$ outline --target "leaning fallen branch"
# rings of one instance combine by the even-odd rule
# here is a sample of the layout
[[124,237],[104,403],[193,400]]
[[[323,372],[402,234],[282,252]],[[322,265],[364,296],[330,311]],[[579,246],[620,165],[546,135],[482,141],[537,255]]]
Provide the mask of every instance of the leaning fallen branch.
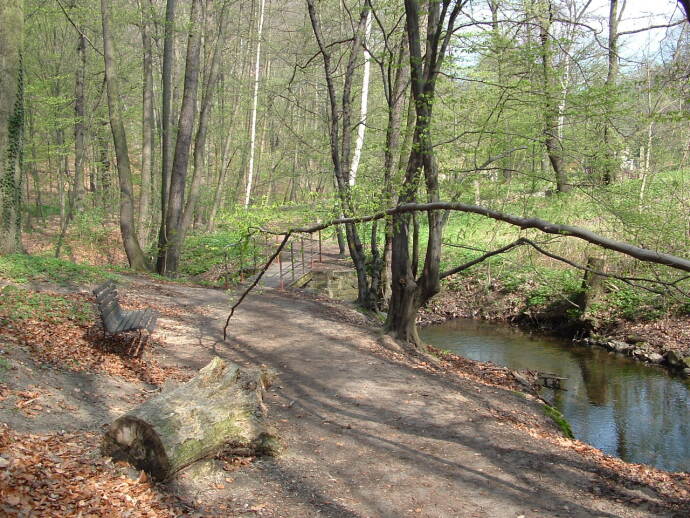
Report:
[[576,226],[552,223],[538,218],[526,218],[503,213],[496,210],[474,205],[456,202],[434,202],[425,204],[411,203],[405,204],[368,216],[336,219],[309,227],[294,228],[284,232],[274,232],[263,230],[264,232],[275,235],[283,235],[295,233],[313,233],[338,224],[369,222],[397,214],[416,212],[425,212],[439,210],[447,210],[478,214],[525,229],[533,228],[548,234],[573,237],[592,243],[606,249],[610,249],[640,260],[668,266],[685,271],[690,272],[690,260],[636,246],[628,243],[607,238],[596,233]]
[[577,269],[589,272],[599,276],[611,278],[619,280],[631,286],[639,288],[660,295],[666,292],[660,290],[656,290],[647,286],[638,284],[638,282],[643,282],[660,285],[669,288],[674,289],[684,296],[689,295],[678,287],[679,283],[690,278],[690,276],[684,276],[669,282],[658,279],[653,279],[641,277],[634,277],[622,276],[607,272],[596,270],[588,266],[579,264],[566,258],[553,253],[543,248],[527,238],[522,237],[505,246],[492,251],[487,252],[480,256],[463,264],[441,273],[439,277],[443,279],[447,277],[461,272],[492,257],[509,251],[519,246],[528,245],[532,247],[537,251],[542,254],[553,259],[563,262]]
[[250,285],[242,294],[236,303],[232,307],[229,315],[226,320],[223,331],[224,335],[224,341],[226,340],[227,334],[227,330],[230,320],[234,314],[235,309],[239,306],[250,292],[256,286],[272,263],[275,259],[282,251],[292,234],[292,232],[288,231],[277,249],[271,257],[267,261],[253,281]]
[[[526,218],[508,214],[485,207],[457,202],[434,202],[425,204],[415,203],[403,204],[379,213],[360,217],[339,218],[307,227],[293,228],[283,232],[272,231],[265,229],[257,229],[267,234],[284,236],[283,240],[276,251],[264,266],[260,273],[232,307],[224,328],[224,339],[226,338],[227,328],[235,310],[256,285],[270,265],[286,245],[291,235],[297,233],[314,233],[336,225],[361,223],[379,220],[397,214],[434,211],[456,211],[481,215],[496,220],[505,222],[523,229],[536,229],[548,234],[577,238],[607,249],[615,251],[642,261],[664,265],[690,273],[690,260],[611,239],[577,226],[552,223],[538,218]],[[521,238],[516,241],[442,274],[441,278],[456,273],[488,258],[524,244],[529,244],[542,253],[577,267],[575,263],[544,250],[525,238]],[[595,271],[609,277],[614,275]],[[683,278],[672,283],[680,282]]]

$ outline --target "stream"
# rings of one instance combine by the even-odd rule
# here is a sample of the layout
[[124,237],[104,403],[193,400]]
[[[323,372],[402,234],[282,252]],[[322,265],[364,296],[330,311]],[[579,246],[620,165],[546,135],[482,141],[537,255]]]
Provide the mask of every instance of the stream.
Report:
[[528,369],[557,374],[568,378],[562,385],[566,390],[542,388],[542,396],[562,412],[570,424],[576,438],[629,462],[646,464],[670,471],[690,471],[690,381],[676,377],[659,367],[644,365],[627,357],[598,348],[573,345],[568,341],[528,334],[505,324],[463,319],[459,319],[421,329],[420,336],[426,342],[473,360],[489,362],[514,369]]

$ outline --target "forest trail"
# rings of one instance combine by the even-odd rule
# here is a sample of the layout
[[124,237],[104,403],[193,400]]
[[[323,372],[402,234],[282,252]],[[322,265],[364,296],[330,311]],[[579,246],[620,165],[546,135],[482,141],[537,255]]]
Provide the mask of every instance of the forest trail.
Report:
[[230,301],[224,292],[138,280],[126,291],[179,310],[177,319],[162,317],[157,332],[164,337],[167,347],[154,350],[159,363],[197,370],[215,355],[245,365],[265,365],[278,372],[278,380],[265,397],[272,418],[288,449],[278,458],[259,459],[232,473],[222,472],[211,462],[191,469],[202,478],[183,473],[174,484],[177,491],[209,507],[221,502],[242,516],[301,517],[321,516],[344,517],[614,517],[674,516],[656,505],[663,499],[652,490],[609,471],[585,456],[528,435],[525,428],[554,430],[553,424],[543,416],[540,406],[509,390],[482,385],[459,377],[431,372],[429,366],[387,347],[361,315],[346,307],[309,299],[295,293],[267,289],[248,297],[231,320],[226,343],[221,336]]

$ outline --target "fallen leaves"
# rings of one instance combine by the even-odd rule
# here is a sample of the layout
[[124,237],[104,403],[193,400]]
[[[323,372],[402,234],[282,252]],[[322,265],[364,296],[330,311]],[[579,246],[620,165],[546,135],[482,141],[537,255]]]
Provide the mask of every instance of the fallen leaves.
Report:
[[120,474],[112,465],[97,455],[97,435],[92,433],[20,434],[11,430],[4,423],[0,428],[0,515],[11,517],[27,516],[38,517],[72,516],[91,517],[136,517],[165,518],[179,516],[186,510],[183,503],[171,495],[164,493],[143,474],[134,480]]
[[533,437],[544,440],[561,447],[574,451],[599,465],[606,481],[620,480],[626,485],[640,484],[651,489],[664,499],[664,504],[677,510],[690,512],[690,474],[681,472],[675,473],[665,471],[646,465],[628,463],[619,458],[608,455],[594,447],[574,439],[566,438],[538,428],[521,423],[513,422],[514,426]]
[[[87,326],[71,320],[65,320],[61,322],[45,322],[39,314],[33,318],[17,321],[10,326],[3,326],[0,330],[0,336],[7,335],[18,340],[30,348],[35,359],[41,362],[59,366],[73,371],[99,372],[121,377],[130,381],[140,380],[155,385],[159,385],[169,378],[185,382],[190,376],[180,369],[160,366],[155,360],[129,356],[128,352],[137,337],[122,334],[103,337],[100,322]],[[90,297],[82,294],[74,294],[69,297],[91,302]],[[150,348],[162,345],[150,338],[145,347]],[[2,318],[2,307],[0,307],[0,318]]]

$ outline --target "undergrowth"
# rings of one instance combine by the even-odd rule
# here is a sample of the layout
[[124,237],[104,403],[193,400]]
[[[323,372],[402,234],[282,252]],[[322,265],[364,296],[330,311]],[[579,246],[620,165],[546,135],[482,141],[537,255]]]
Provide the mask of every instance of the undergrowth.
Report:
[[561,412],[555,408],[545,404],[543,409],[545,415],[553,420],[553,421],[567,438],[574,438],[572,430],[568,422]]
[[70,321],[80,324],[87,324],[93,321],[94,317],[91,305],[84,301],[52,294],[31,291],[10,285],[0,289],[0,321],[4,324],[9,322],[16,323],[20,321],[33,319],[55,324]]
[[112,267],[107,268],[74,263],[66,260],[51,257],[35,256],[20,254],[0,255],[0,278],[17,283],[27,283],[33,281],[42,281],[51,282],[62,285],[77,285],[101,282],[107,279],[114,279],[118,276],[111,271]]

